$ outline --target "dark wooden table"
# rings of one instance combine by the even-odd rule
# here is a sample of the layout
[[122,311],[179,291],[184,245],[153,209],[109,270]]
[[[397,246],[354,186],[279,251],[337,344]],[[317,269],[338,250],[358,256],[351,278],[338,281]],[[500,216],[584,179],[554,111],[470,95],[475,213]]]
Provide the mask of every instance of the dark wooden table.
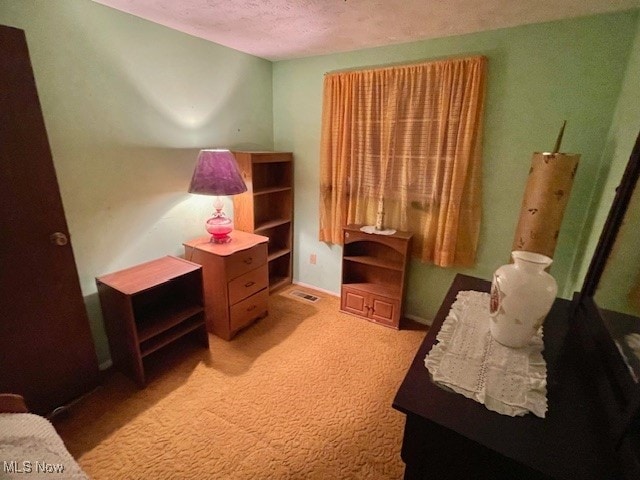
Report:
[[544,355],[547,365],[548,412],[544,419],[528,414],[521,417],[511,417],[488,410],[481,404],[456,393],[445,390],[432,383],[423,360],[434,344],[438,332],[459,292],[464,290],[489,291],[491,283],[472,277],[457,274],[434,321],[394,399],[393,407],[407,415],[401,456],[406,465],[405,479],[541,479],[604,480],[621,478],[614,453],[605,434],[606,429],[595,395],[580,379],[581,357],[578,349],[567,346],[571,302],[557,298],[544,324]]

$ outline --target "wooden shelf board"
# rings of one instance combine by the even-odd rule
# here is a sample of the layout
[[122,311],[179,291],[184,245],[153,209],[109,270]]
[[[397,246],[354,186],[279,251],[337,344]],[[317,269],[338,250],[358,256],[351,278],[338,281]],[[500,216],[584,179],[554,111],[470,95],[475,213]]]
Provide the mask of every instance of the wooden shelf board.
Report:
[[253,164],[266,163],[292,163],[292,158],[283,156],[282,157],[278,156],[261,156],[260,154],[252,156],[252,160],[251,160]]
[[272,187],[256,189],[253,192],[253,196],[257,196],[286,191],[291,191],[293,187],[289,186],[279,186],[275,187]]
[[281,218],[280,219],[276,219],[261,223],[261,224],[257,225],[254,231],[256,233],[281,225],[292,222],[291,221],[291,219],[287,219]]
[[204,315],[197,315],[188,320],[173,329],[166,331],[161,334],[155,336],[140,345],[141,356],[144,357],[165,346],[171,343],[177,339],[199,328],[205,328]]
[[282,287],[291,283],[291,277],[286,276],[288,277],[271,277],[269,280],[269,289],[270,293]]
[[387,297],[391,299],[395,299],[400,297],[400,289],[397,285],[392,285],[376,283],[343,283],[342,286],[357,289],[365,292],[382,296]]
[[284,249],[279,249],[269,253],[268,256],[268,261],[270,262],[287,254],[291,252],[291,249],[287,248],[282,248]]
[[356,256],[347,256],[343,257],[345,261],[348,261],[370,265],[394,270],[397,271],[403,271],[404,266],[402,263],[377,257],[361,255]]
[[96,280],[109,286],[127,295],[133,295],[140,292],[163,284],[178,277],[201,269],[201,266],[181,258],[170,256],[166,256],[161,258],[144,263],[116,272],[98,277]]
[[138,341],[143,342],[161,334],[191,317],[199,313],[204,311],[204,307],[197,305],[168,305],[164,304],[162,310],[155,310],[152,312],[145,312],[145,315],[138,317]]

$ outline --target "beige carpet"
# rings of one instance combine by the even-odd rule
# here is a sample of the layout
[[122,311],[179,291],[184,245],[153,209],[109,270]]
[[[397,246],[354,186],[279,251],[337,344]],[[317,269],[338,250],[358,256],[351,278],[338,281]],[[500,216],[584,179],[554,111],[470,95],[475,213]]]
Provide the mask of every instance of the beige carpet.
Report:
[[95,479],[399,479],[404,473],[400,453],[404,416],[390,407],[395,393],[425,333],[420,327],[396,331],[339,312],[339,299],[315,291],[322,299],[315,305],[294,297],[286,289],[270,297],[270,314],[228,342],[212,336],[209,352],[188,338],[147,358],[148,386],[141,390],[119,372],[109,376],[99,388],[52,421],[82,468]]

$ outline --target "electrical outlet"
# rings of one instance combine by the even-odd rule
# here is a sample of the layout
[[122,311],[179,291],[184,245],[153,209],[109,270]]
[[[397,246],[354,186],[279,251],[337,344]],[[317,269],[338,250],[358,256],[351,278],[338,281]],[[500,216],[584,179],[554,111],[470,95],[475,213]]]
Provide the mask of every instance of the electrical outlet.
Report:
[[310,256],[310,264],[315,265],[317,260],[317,257],[315,253],[312,253]]

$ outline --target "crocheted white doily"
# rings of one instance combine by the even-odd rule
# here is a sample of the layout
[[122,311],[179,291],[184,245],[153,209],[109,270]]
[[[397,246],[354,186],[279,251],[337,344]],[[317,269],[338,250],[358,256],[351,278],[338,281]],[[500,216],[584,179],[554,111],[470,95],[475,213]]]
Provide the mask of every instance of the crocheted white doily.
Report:
[[542,355],[543,346],[542,327],[527,346],[517,349],[507,347],[500,344],[493,339],[489,330],[489,294],[475,291],[460,291],[436,338],[437,342],[425,358],[425,364],[434,382],[483,404],[490,410],[512,416],[519,416],[531,412],[544,419],[547,409],[546,386],[546,363]]
[[392,235],[396,233],[396,229],[388,229],[378,230],[373,226],[363,226],[359,229],[366,233],[372,234],[385,235]]

